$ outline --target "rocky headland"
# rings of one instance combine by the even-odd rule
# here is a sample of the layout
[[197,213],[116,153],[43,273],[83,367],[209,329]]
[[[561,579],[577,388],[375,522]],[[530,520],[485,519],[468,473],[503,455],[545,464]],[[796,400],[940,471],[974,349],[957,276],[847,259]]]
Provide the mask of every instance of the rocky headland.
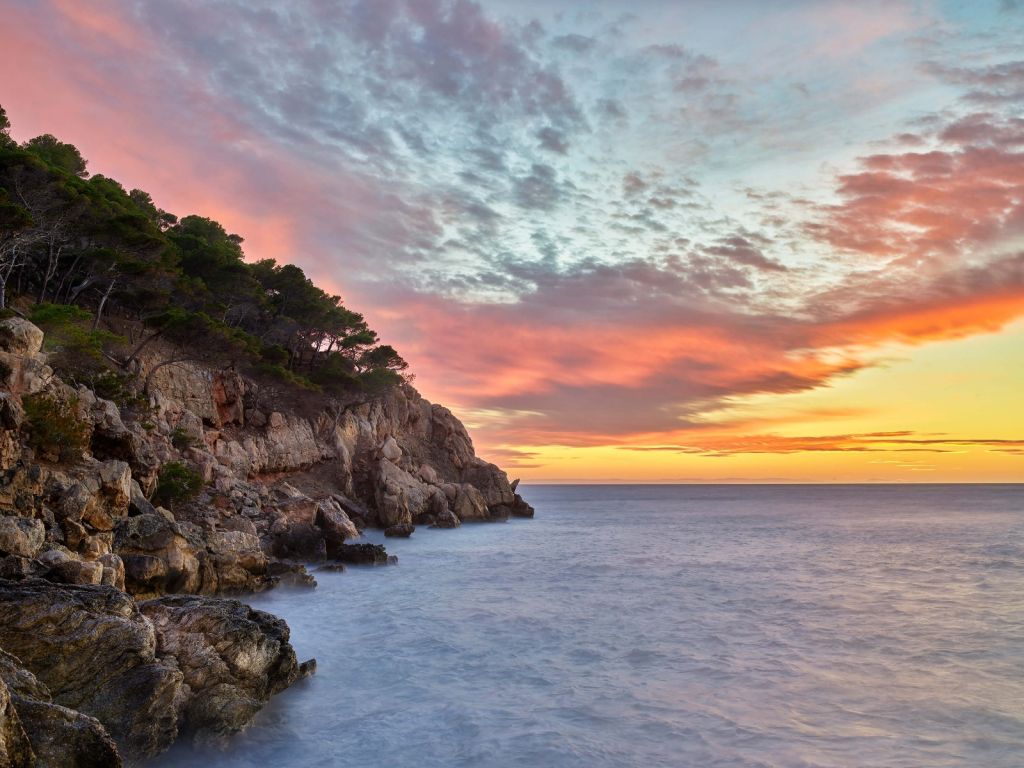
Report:
[[[490,522],[534,515],[503,470],[476,457],[466,429],[446,408],[425,401],[408,382],[359,398],[317,400],[314,407],[227,367],[183,361],[168,365],[158,342],[132,362],[143,405],[129,410],[84,385],[68,385],[48,365],[43,332],[23,317],[0,319],[0,768],[32,766],[113,766],[143,762],[181,739],[217,744],[247,726],[270,697],[314,672],[315,661],[298,661],[285,622],[232,598],[283,584],[316,585],[306,565],[385,564],[394,561],[381,546],[357,542],[365,527],[382,528],[387,536],[409,536],[419,525],[454,529],[467,522]],[[38,434],[48,428],[38,403],[48,403],[54,419],[70,420],[85,449],[72,457]],[[175,482],[189,487],[175,495]]]

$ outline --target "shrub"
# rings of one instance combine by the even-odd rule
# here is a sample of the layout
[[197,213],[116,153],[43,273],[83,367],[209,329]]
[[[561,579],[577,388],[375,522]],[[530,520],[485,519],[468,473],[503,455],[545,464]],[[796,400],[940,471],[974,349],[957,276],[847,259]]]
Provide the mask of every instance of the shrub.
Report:
[[178,427],[173,430],[170,436],[171,443],[177,450],[182,451],[186,450],[195,444],[194,438],[184,429]]
[[154,502],[172,508],[177,504],[189,501],[197,496],[203,487],[203,481],[201,475],[189,465],[179,462],[168,462],[160,470],[157,488],[153,498]]
[[23,397],[23,403],[26,417],[23,427],[29,445],[44,457],[66,462],[76,461],[81,458],[87,444],[88,436],[88,426],[77,418],[78,398],[72,398],[66,403],[59,402],[50,395],[40,393]]
[[58,374],[67,381],[76,384],[84,384],[94,389],[97,380],[109,373],[109,365],[103,354],[104,346],[122,340],[114,334],[103,330],[91,331],[87,327],[92,317],[90,312],[72,305],[40,304],[32,308],[28,318],[45,332],[44,348],[50,353],[49,363]]
[[135,385],[136,377],[131,375],[118,373],[112,370],[104,370],[94,377],[91,382],[92,388],[99,397],[115,402],[120,408],[129,408],[135,411],[149,411],[149,400],[145,396],[138,392]]

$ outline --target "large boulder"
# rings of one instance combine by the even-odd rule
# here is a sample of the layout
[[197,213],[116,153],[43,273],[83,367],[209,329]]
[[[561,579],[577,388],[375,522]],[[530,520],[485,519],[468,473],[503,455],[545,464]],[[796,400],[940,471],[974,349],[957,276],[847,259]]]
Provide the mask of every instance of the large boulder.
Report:
[[32,357],[41,351],[44,335],[43,331],[29,321],[19,317],[10,317],[0,321],[0,349],[10,354],[25,357]]
[[157,643],[153,625],[142,616],[132,598],[113,587],[60,585],[36,579],[17,582],[0,581],[0,647],[19,658],[23,666],[47,687],[55,703],[98,719],[129,757],[153,756],[167,747],[175,739],[187,691],[183,686],[183,676],[175,663],[156,658]]
[[190,540],[182,526],[169,520],[160,514],[142,514],[121,519],[114,530],[114,550],[124,563],[125,583],[129,592],[140,597],[151,597],[173,592],[197,592],[203,582],[197,545]]
[[289,629],[283,620],[234,600],[177,595],[146,601],[138,607],[151,620],[156,631],[160,652],[176,659],[191,693],[185,709],[185,719],[189,730],[199,742],[219,741],[249,725],[270,697],[313,671],[316,662],[298,663],[289,639]]
[[42,520],[13,516],[0,517],[0,553],[26,558],[32,558],[39,552],[43,545],[46,531]]

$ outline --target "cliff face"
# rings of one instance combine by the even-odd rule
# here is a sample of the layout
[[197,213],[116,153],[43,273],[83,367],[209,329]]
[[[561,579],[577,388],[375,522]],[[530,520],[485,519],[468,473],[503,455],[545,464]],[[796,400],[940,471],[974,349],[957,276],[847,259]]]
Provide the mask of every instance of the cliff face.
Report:
[[[228,371],[184,364],[162,366],[140,359],[139,381],[147,381],[148,406],[129,413],[84,387],[73,388],[53,375],[41,351],[42,332],[22,319],[0,320],[0,663],[0,765],[115,765],[118,758],[109,736],[130,759],[159,753],[184,731],[200,739],[221,738],[246,726],[268,697],[312,670],[312,664],[298,665],[283,622],[231,600],[207,596],[261,590],[283,581],[313,585],[307,562],[387,563],[383,547],[350,543],[367,526],[384,528],[387,535],[408,536],[418,524],[452,528],[469,521],[499,521],[534,514],[501,469],[476,457],[466,429],[446,408],[427,402],[408,384],[366,402],[328,403],[310,413],[299,400]],[[82,457],[63,457],[62,446],[32,439],[40,427],[26,411],[29,396],[44,397],[59,414],[69,415],[86,448]],[[200,485],[168,509],[154,503],[154,492],[166,482],[168,467],[176,467]],[[66,759],[54,757],[61,744],[73,744]]]

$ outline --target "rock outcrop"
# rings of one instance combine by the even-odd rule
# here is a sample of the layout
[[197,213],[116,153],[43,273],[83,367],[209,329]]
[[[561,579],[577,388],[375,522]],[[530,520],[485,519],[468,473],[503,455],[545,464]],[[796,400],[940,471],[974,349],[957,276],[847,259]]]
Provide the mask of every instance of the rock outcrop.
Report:
[[[167,748],[183,729],[202,739],[220,738],[246,727],[268,698],[313,671],[315,663],[298,664],[284,621],[234,600],[193,596],[166,597],[139,604],[114,587],[58,585],[41,579],[16,582],[0,581],[0,647],[17,657],[20,666],[41,684],[33,698],[40,705],[30,709],[29,721],[44,726],[48,719],[90,733],[89,743],[102,741],[102,733],[81,715],[95,719],[130,759],[155,755]],[[56,712],[42,708],[42,704],[60,705],[68,712]],[[22,721],[26,719],[15,698],[15,708]]]
[[[282,583],[315,586],[304,564],[320,560],[328,569],[397,563],[382,546],[357,541],[365,527],[380,527],[388,537],[408,537],[419,525],[453,529],[465,522],[490,522],[534,515],[502,470],[476,457],[466,428],[446,409],[424,399],[406,384],[376,397],[307,407],[235,372],[186,363],[160,366],[142,356],[137,374],[147,384],[148,408],[123,409],[84,386],[73,388],[54,375],[42,350],[43,333],[18,317],[0,321],[0,765],[109,766],[160,753],[184,732],[201,742],[219,741],[247,726],[270,697],[313,671],[313,663],[298,665],[285,622],[233,600],[210,596],[258,591]],[[45,446],[29,439],[33,429],[22,399],[38,393],[78,420],[85,446],[80,459],[68,459],[61,444]],[[198,479],[198,496],[175,495],[162,486],[162,471],[171,463]]]

